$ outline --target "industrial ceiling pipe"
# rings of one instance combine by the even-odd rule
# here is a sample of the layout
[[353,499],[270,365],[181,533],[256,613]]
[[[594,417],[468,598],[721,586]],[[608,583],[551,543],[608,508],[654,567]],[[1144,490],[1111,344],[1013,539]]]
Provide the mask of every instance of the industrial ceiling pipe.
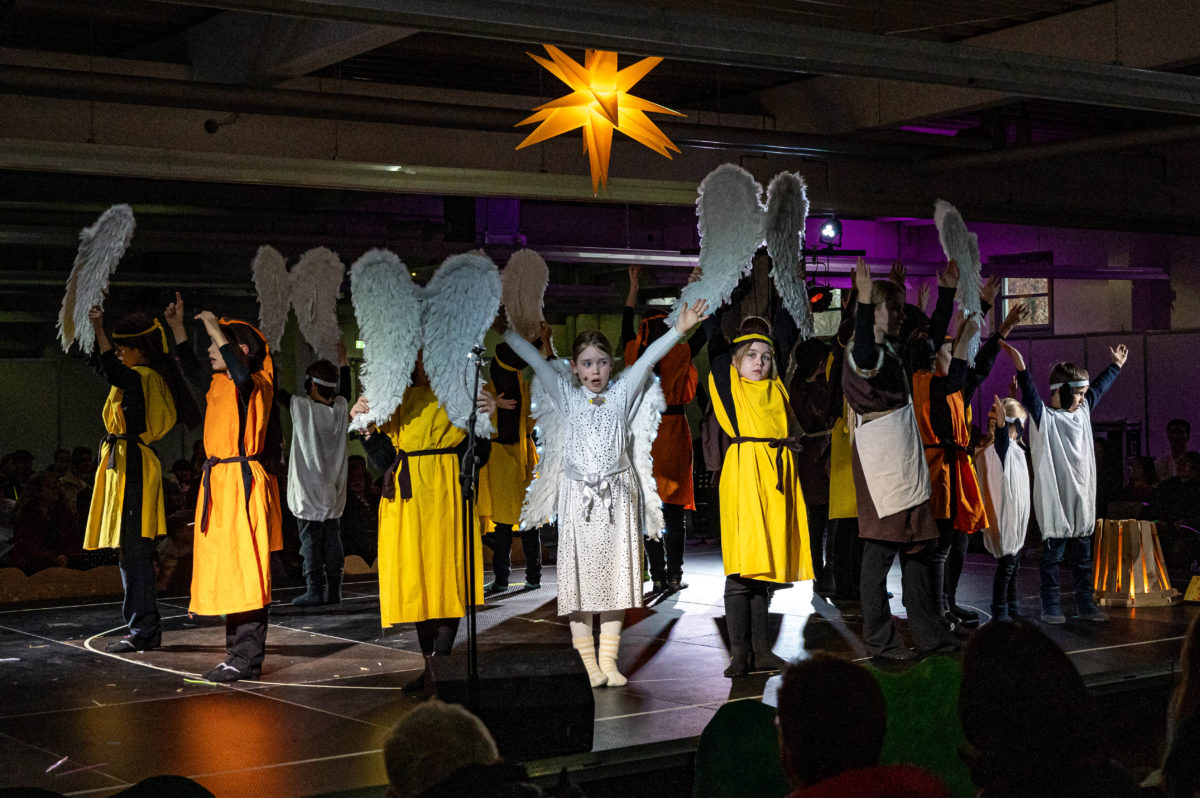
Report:
[[[0,65],[0,94],[4,94],[234,112],[514,133],[515,125],[530,114],[524,110],[284,89],[278,89],[9,65]],[[756,153],[901,160],[905,161],[946,148],[962,148],[953,142],[939,142],[938,148],[754,129],[665,122],[658,125],[677,145],[698,148],[727,148]]]

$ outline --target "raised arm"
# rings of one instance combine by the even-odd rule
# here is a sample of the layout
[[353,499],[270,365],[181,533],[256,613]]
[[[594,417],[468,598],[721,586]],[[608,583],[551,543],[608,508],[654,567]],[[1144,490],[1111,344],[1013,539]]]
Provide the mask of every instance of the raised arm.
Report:
[[1017,382],[1022,394],[1022,402],[1028,411],[1031,419],[1036,425],[1040,426],[1044,409],[1044,405],[1033,382],[1032,376],[1028,371],[1022,356],[1019,351],[1002,341],[1001,347],[1013,362],[1016,372]]
[[111,385],[125,392],[140,390],[140,376],[131,368],[124,365],[118,357],[105,332],[103,325],[104,315],[102,309],[97,306],[89,309],[89,319],[93,328],[99,354],[97,369],[101,376]]
[[853,368],[863,374],[877,370],[882,360],[882,351],[875,340],[874,327],[875,304],[869,301],[873,296],[874,290],[870,269],[863,258],[859,257],[855,268],[854,281],[857,297],[854,324],[854,334],[850,344],[850,352]]
[[675,326],[667,331],[648,347],[641,357],[621,376],[627,381],[626,404],[626,412],[633,412],[640,400],[641,389],[656,363],[691,330],[707,318],[707,302],[701,299],[691,306],[684,306],[678,315]]
[[175,351],[185,378],[197,388],[207,389],[212,373],[203,367],[191,347],[184,324],[184,305],[181,295],[177,290],[174,301],[164,309],[164,317],[175,341]]
[[1116,379],[1128,357],[1128,348],[1122,343],[1115,349],[1109,348],[1114,362],[1092,381],[1084,399],[1089,403],[1089,407],[1094,408]]
[[[534,372],[557,404],[560,400],[559,391],[557,387],[559,382],[559,373],[555,367],[540,355],[538,349],[523,338],[515,329],[510,327],[504,334],[504,340],[518,357],[531,366]],[[543,321],[543,332],[550,326]]]
[[[976,355],[974,365],[968,372],[963,391],[965,400],[969,402],[974,392],[989,376],[1000,350],[1001,341],[1006,340],[1014,328],[1029,316],[1029,307],[1027,302],[1015,302],[1010,308],[999,330],[987,339]],[[981,303],[985,303],[995,295],[981,290]],[[997,278],[992,278],[985,287],[990,287]]]
[[951,259],[947,264],[945,269],[937,276],[938,290],[936,305],[930,318],[929,336],[935,347],[940,346],[944,340],[948,331],[953,312],[954,298],[959,280],[959,268],[957,262]]

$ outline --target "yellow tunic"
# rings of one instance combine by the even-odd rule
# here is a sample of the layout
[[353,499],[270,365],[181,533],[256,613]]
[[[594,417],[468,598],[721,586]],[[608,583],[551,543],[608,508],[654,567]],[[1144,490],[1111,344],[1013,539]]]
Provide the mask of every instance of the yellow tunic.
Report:
[[[207,526],[202,522],[206,504],[203,486],[196,507],[190,612],[201,615],[218,615],[256,610],[271,604],[270,552],[282,549],[281,510],[277,483],[260,461],[247,462],[250,475],[248,487],[241,462],[215,464],[210,471],[211,498]],[[251,375],[254,387],[245,407],[245,427],[241,426],[236,383],[225,373],[214,373],[207,393],[203,441],[208,457],[225,458],[260,455],[264,449],[274,393],[272,360],[267,356],[262,369]]]
[[[518,527],[526,490],[532,478],[533,470],[538,461],[536,449],[529,435],[530,394],[528,382],[522,377],[520,381],[521,388],[519,437],[517,442],[510,444],[499,444],[493,440],[489,461],[480,472],[477,510],[484,532],[493,532],[497,523]],[[489,383],[486,389],[495,394],[494,386]]]
[[[397,470],[395,498],[380,500],[378,562],[381,618],[382,626],[441,618],[462,617],[465,613],[463,568],[465,556],[461,530],[461,492],[458,481],[459,458],[453,454],[415,456],[408,460],[412,489],[412,499],[401,499]],[[410,386],[393,418],[380,429],[398,450],[412,451],[455,447],[463,440],[466,432],[453,426],[429,386]],[[476,522],[474,603],[483,604],[482,544]]]
[[[808,538],[807,514],[793,458],[785,449],[781,473],[777,467],[778,450],[767,443],[746,442],[731,445],[725,454],[719,485],[722,551],[725,573],[776,583],[786,583],[814,579]],[[740,378],[733,366],[728,365],[733,408],[731,414],[710,373],[709,386],[716,416],[723,430],[730,436],[780,439],[788,436],[787,392],[779,378],[751,381]]]
[[[126,454],[132,441],[118,440],[112,443],[101,443],[94,486],[85,533],[83,549],[114,548],[120,546],[120,531],[126,480]],[[164,437],[176,423],[176,412],[172,396],[162,377],[154,369],[136,365],[133,369],[139,374],[146,409],[145,430],[139,437],[147,445]],[[161,465],[153,450],[141,446],[142,476],[141,507],[141,536],[152,539],[166,534],[165,512],[161,481]],[[125,434],[128,428],[121,405],[124,393],[113,386],[101,413],[107,432],[115,434]],[[115,447],[114,469],[108,469],[108,460]]]
[[843,411],[841,416],[836,420],[831,437],[830,470],[829,519],[857,518],[857,497],[852,472],[852,445],[845,401],[843,399]]

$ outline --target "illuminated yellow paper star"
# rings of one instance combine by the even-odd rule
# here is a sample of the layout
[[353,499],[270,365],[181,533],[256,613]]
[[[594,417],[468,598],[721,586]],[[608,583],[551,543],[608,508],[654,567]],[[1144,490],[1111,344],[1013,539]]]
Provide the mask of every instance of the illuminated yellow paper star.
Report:
[[650,56],[622,70],[617,71],[617,52],[587,50],[583,66],[552,45],[543,45],[552,61],[527,53],[535,60],[572,89],[572,93],[535,108],[535,113],[517,124],[541,123],[516,149],[522,148],[582,127],[584,152],[589,156],[593,193],[601,183],[606,186],[613,128],[666,157],[671,158],[669,151],[681,152],[646,115],[647,111],[683,116],[683,114],[629,94],[629,90],[663,59]]

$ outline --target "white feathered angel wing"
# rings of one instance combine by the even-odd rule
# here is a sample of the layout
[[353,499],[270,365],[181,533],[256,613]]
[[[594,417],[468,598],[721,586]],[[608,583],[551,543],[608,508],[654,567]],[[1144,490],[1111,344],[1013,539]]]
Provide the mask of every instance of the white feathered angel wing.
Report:
[[[475,402],[473,390],[474,368],[472,349],[481,345],[497,314],[501,298],[501,282],[497,267],[488,257],[474,252],[450,256],[436,272],[426,287],[422,310],[422,336],[423,364],[433,390],[454,426],[465,429]],[[491,435],[491,424],[486,414],[477,416],[476,433]]]
[[703,272],[700,280],[685,286],[666,322],[668,326],[673,326],[681,308],[702,299],[707,300],[710,314],[727,302],[741,278],[750,271],[754,254],[763,240],[764,209],[760,201],[762,189],[749,172],[735,164],[723,164],[708,174],[700,184],[697,201],[698,229],[701,240],[699,263]]
[[361,375],[364,394],[371,410],[356,417],[350,424],[350,430],[365,429],[369,423],[381,425],[391,417],[409,387],[421,343],[421,289],[412,282],[409,271],[397,255],[385,249],[374,249],[361,256],[351,267],[352,300],[364,349],[364,363]]
[[72,270],[68,279],[58,322],[59,338],[64,350],[68,352],[73,342],[78,342],[82,350],[90,353],[95,347],[94,332],[87,314],[93,306],[102,305],[110,278],[131,240],[136,226],[131,207],[125,203],[111,207],[102,214],[94,225],[81,231],[79,235],[79,246]]
[[771,274],[784,306],[795,320],[801,341],[813,336],[813,321],[806,285],[798,267],[799,258],[809,206],[804,179],[797,174],[781,171],[768,186],[765,234],[768,252],[773,262]]
[[345,266],[337,254],[324,247],[317,247],[304,253],[292,270],[290,277],[292,302],[301,334],[319,357],[336,362],[336,346],[340,336],[336,308],[338,295],[345,273]]
[[[550,392],[557,390],[557,386],[545,386],[539,378],[535,376],[530,387],[530,414],[534,421],[538,442],[538,462],[534,468],[533,477],[526,491],[521,513],[520,522],[522,529],[535,528],[555,519],[558,511],[558,494],[563,475],[563,446],[566,435],[566,420],[555,407]],[[569,378],[571,372],[566,360],[557,359],[550,361],[563,379]]]
[[501,274],[503,303],[509,323],[527,341],[538,336],[544,319],[543,312],[544,295],[549,281],[548,265],[538,253],[529,249],[523,249],[513,253]]
[[271,246],[260,246],[252,263],[251,269],[259,306],[259,328],[273,351],[278,351],[286,326],[290,305],[290,284],[284,256]]
[[973,313],[980,310],[979,292],[981,285],[980,264],[980,255],[977,235],[969,232],[961,215],[952,204],[939,199],[935,205],[934,221],[937,228],[942,249],[948,260],[953,259],[958,263],[960,276],[956,296],[959,306]]

